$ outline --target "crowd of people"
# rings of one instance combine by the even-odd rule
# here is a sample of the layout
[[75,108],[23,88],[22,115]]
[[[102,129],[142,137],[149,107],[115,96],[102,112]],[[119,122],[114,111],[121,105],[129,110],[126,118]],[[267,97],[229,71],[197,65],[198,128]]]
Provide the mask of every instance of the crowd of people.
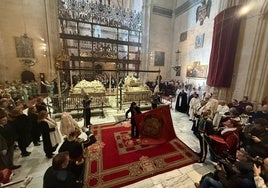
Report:
[[191,95],[187,96],[185,89],[179,89],[177,93],[175,109],[180,112],[189,114],[189,120],[193,122],[192,129],[193,132],[199,140],[200,146],[199,159],[198,163],[204,163],[209,151],[211,160],[217,163],[214,173],[210,173],[201,178],[201,182],[194,184],[200,188],[213,187],[217,188],[234,187],[267,187],[268,181],[268,103],[264,99],[262,104],[254,111],[254,106],[245,95],[241,101],[234,99],[229,103],[223,100],[218,100],[213,98],[212,94],[205,94],[200,96],[194,89]]
[[146,82],[151,89],[153,94],[152,99],[152,106],[155,105],[154,99],[155,95],[168,96],[175,96],[176,101],[175,110],[179,112],[188,114],[189,120],[193,122],[192,130],[198,139],[200,144],[199,163],[205,163],[208,152],[212,161],[216,162],[215,168],[215,172],[203,176],[199,183],[196,183],[195,186],[201,188],[210,188],[249,187],[266,188],[268,185],[268,104],[267,97],[262,100],[261,104],[255,106],[249,100],[249,96],[244,96],[241,101],[234,99],[230,102],[214,99],[212,94],[204,92],[201,87],[196,88],[190,85],[172,81],[170,82]]
[[248,96],[244,96],[241,101],[234,99],[230,102],[214,99],[212,93],[207,93],[200,87],[196,88],[192,85],[174,81],[166,82],[160,82],[157,80],[154,82],[147,82],[147,84],[155,94],[155,88],[157,88],[162,96],[174,96],[176,100],[175,106],[175,110],[179,112],[188,114],[189,120],[193,122],[192,130],[198,139],[200,144],[199,163],[204,163],[209,151],[211,160],[217,163],[214,173],[210,173],[204,176],[199,183],[194,184],[197,187],[202,188],[215,187],[213,188],[246,187],[266,188],[268,184],[268,104],[267,97],[263,99],[261,104],[254,106],[249,100]]
[[[10,172],[8,176],[11,176],[12,171],[21,167],[19,164],[14,164],[14,151],[17,147],[20,151],[22,157],[27,157],[32,154],[27,149],[32,142],[34,146],[40,146],[42,141],[44,154],[48,159],[53,158],[52,169],[48,169],[44,177],[44,187],[54,187],[58,185],[61,187],[82,187],[84,167],[83,154],[84,156],[84,148],[94,143],[96,140],[87,127],[80,128],[75,120],[68,113],[63,113],[61,119],[61,123],[59,124],[49,116],[48,107],[43,97],[35,96],[31,103],[25,103],[18,98],[13,98],[9,91],[6,87],[4,90],[1,90],[0,101],[0,174],[7,174],[4,172]],[[83,133],[88,136],[83,139],[78,137]],[[58,173],[59,176],[51,177],[51,175]],[[59,154],[55,156],[55,151],[58,149]],[[1,177],[0,182],[4,183],[9,182],[5,180],[3,182]],[[62,137],[65,137],[63,141],[62,143]]]
[[15,80],[11,82],[7,81],[2,85],[0,85],[0,92],[1,98],[3,98],[12,99],[13,103],[22,103],[23,105],[27,105],[28,101],[40,95],[40,87],[36,81],[27,82],[23,83],[19,81],[15,81]]
[[[196,183],[196,187],[229,187],[246,185],[259,188],[267,186],[268,180],[268,107],[267,100],[263,100],[262,104],[258,108],[254,107],[246,95],[241,101],[234,99],[229,103],[223,100],[214,99],[212,94],[203,92],[200,87],[196,89],[190,85],[186,85],[171,82],[163,83],[159,91],[154,91],[152,97],[152,109],[156,108],[161,102],[158,93],[173,94],[176,98],[175,111],[189,114],[189,120],[193,122],[192,130],[200,142],[199,162],[204,163],[209,152],[211,160],[217,162],[214,173],[211,173],[204,176],[199,183]],[[14,148],[18,147],[21,152],[21,157],[27,157],[32,154],[26,149],[32,142],[35,146],[39,146],[42,138],[44,154],[47,158],[53,158],[51,167],[46,171],[44,178],[44,187],[49,187],[57,185],[64,185],[64,187],[82,187],[84,167],[83,152],[86,147],[97,141],[90,131],[90,105],[91,99],[85,95],[83,103],[84,109],[84,126],[82,130],[69,113],[62,113],[60,126],[49,116],[48,107],[43,98],[33,94],[31,98],[35,98],[34,103],[25,102],[23,95],[16,95],[12,94],[10,87],[3,89],[0,93],[0,170],[12,170],[22,167],[14,163],[13,158],[14,152]],[[139,138],[139,133],[133,118],[137,114],[142,113],[134,101],[125,113],[126,119],[131,112],[131,134],[132,138]],[[87,135],[87,139],[81,139],[80,136],[83,132]],[[54,154],[57,148],[59,152],[57,155]],[[62,136],[66,136],[65,137],[62,143]],[[59,174],[54,177],[53,174]]]

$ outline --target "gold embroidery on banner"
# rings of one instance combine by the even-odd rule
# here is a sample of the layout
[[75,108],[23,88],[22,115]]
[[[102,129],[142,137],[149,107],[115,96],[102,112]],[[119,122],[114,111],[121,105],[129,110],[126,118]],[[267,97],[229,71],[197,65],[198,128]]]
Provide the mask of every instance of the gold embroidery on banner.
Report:
[[143,135],[146,136],[154,138],[158,138],[160,136],[161,130],[163,123],[161,120],[153,116],[150,115],[145,118],[144,123]]

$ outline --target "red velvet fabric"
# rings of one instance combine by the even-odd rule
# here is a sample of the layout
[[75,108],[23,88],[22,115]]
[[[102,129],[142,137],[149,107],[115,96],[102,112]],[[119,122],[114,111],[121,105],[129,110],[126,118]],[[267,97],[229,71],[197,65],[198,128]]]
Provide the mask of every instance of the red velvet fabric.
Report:
[[[161,106],[157,108],[135,116],[135,120],[137,125],[139,129],[140,137],[141,141],[141,145],[161,144],[173,139],[177,137],[173,128],[173,124],[170,112],[170,107],[167,105],[164,106]],[[149,134],[151,133],[149,132],[153,133],[155,134]]]
[[235,6],[224,10],[215,17],[214,22],[214,27],[211,52],[209,66],[209,70],[207,80],[207,85],[214,87],[225,87],[229,88],[230,87],[233,75],[234,63],[236,54],[237,44],[238,39],[241,20],[241,16],[238,15],[238,11],[241,6]]

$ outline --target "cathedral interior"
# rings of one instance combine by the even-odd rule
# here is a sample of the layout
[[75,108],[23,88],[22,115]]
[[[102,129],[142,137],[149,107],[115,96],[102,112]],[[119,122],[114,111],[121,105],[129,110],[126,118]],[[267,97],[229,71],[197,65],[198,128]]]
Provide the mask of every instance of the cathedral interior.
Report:
[[[246,97],[256,113],[267,107],[268,85],[268,1],[264,0],[144,0],[33,0],[0,0],[0,85],[1,99],[9,97],[14,101],[14,105],[22,104],[25,110],[33,104],[40,95],[47,106],[48,114],[60,123],[60,118],[63,112],[69,112],[83,127],[83,101],[87,95],[91,100],[91,106],[92,124],[115,121],[114,116],[123,116],[134,100],[143,111],[150,110],[157,96],[158,104],[166,104],[170,106],[172,118],[176,135],[194,151],[199,152],[199,141],[191,132],[192,118],[188,111],[181,110],[178,106],[182,90],[186,92],[189,106],[189,97],[195,91],[203,101],[208,96],[215,100],[229,103],[241,101]],[[213,161],[196,166],[194,164],[141,181],[125,187],[194,187],[194,182],[198,182],[203,175],[214,170]],[[45,171],[51,164],[51,160],[44,158],[42,148],[38,148],[31,145],[28,149],[33,153],[29,156],[22,158],[15,148],[14,161],[23,165],[15,172],[14,181],[22,179],[28,174],[34,177],[28,187],[42,187],[43,176]],[[39,170],[32,168],[31,163],[38,165]],[[17,183],[8,187],[18,187]],[[179,124],[183,126],[175,127]]]

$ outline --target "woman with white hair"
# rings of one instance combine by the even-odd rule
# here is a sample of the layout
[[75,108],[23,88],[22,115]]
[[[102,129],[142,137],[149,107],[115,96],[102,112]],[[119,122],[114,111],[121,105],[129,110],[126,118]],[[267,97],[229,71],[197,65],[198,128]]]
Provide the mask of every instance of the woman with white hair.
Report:
[[[90,130],[84,127],[82,128],[85,130],[81,130],[77,123],[72,117],[71,115],[65,112],[64,112],[61,117],[61,133],[66,136],[64,139],[64,141],[61,146],[60,145],[59,152],[69,151],[70,161],[68,168],[75,176],[77,181],[82,182],[83,178],[84,166],[84,148],[85,148],[92,144],[96,142],[96,137],[92,134],[91,134]],[[86,135],[86,139],[83,139],[81,134],[84,131]]]

